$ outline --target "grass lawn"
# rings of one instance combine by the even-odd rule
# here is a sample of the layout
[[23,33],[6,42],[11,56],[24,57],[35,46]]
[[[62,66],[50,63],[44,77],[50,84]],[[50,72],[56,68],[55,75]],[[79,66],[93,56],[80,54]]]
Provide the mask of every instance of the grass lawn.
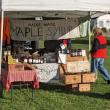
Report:
[[[54,84],[41,84],[40,89],[36,91],[35,92],[34,101],[31,100],[31,89],[29,89],[29,92],[27,89],[23,89],[20,91],[19,89],[15,89],[13,94],[14,100],[11,104],[10,95],[10,93],[4,91],[4,98],[0,98],[0,110],[110,110],[110,85],[107,85],[105,81],[103,79],[99,73],[98,75],[98,79],[96,83],[92,84],[91,91],[92,92],[86,93],[75,93],[68,90],[62,85]],[[110,47],[108,47],[108,57],[105,62],[105,65],[109,71],[110,73],[110,66],[109,68],[110,62]],[[76,45],[76,43],[74,46],[79,48],[83,47],[82,48],[88,49],[88,45],[83,45],[85,44]]]

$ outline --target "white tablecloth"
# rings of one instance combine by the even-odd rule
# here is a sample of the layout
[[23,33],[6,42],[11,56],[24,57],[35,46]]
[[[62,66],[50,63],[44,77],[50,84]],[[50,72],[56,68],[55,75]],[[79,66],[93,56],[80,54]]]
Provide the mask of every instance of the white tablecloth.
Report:
[[50,83],[54,82],[58,82],[59,80],[58,67],[59,64],[57,63],[45,63],[41,64],[32,64],[38,68],[37,70],[38,72],[39,82],[49,83],[50,81]]

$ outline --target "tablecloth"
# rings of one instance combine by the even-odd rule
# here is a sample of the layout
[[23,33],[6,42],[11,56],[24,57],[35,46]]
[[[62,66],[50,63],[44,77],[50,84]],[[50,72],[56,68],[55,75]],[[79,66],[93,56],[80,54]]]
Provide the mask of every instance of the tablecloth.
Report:
[[31,70],[17,71],[7,71],[3,69],[2,70],[2,74],[1,78],[4,86],[5,86],[6,90],[9,91],[10,87],[12,82],[20,82],[18,81],[22,82],[20,81],[25,82],[33,82],[33,88],[38,89],[39,87],[39,82],[37,77],[37,73],[36,72],[38,71]]
[[58,68],[59,64],[57,63],[44,63],[42,64],[33,64],[33,66],[37,67],[38,74],[39,80],[39,82],[48,83],[59,82],[59,77]]

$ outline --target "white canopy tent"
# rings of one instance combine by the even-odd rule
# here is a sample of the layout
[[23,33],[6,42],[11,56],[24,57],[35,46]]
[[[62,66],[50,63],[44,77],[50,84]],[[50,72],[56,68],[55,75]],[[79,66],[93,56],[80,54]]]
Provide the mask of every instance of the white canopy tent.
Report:
[[[101,1],[99,0],[95,1],[97,0],[45,0],[47,1],[43,0],[0,0],[1,5],[1,10],[5,12],[8,12],[8,15],[11,17],[16,17],[18,18],[22,16],[23,17],[27,17],[42,16],[51,17],[49,16],[55,17],[53,16],[62,17],[74,17],[79,18],[77,17],[82,17],[90,15],[89,11],[99,11],[108,12],[110,9],[110,1],[108,0]],[[99,12],[98,15],[94,12],[91,13],[92,17],[99,16]],[[103,14],[102,12],[101,14]],[[26,13],[27,12],[29,13]]]
[[[34,17],[38,16],[53,17],[63,17],[76,18],[85,17],[86,19],[92,17],[96,17],[101,15],[105,13],[109,13],[110,9],[110,0],[103,0],[105,1],[99,0],[65,0],[0,0],[1,6],[0,4],[1,12],[1,40],[0,49],[1,53],[2,53],[2,49],[3,31],[3,25],[4,15],[6,15],[10,17],[11,18],[21,18]],[[1,58],[2,54],[0,54],[0,60]],[[0,69],[1,67],[1,62],[0,64]]]
[[2,4],[1,7],[3,11],[36,11],[41,10],[39,11],[43,10],[41,11],[46,10],[72,10],[87,11],[109,11],[110,9],[110,1],[108,0],[103,0],[105,1],[99,0],[95,1],[97,0],[2,0]]

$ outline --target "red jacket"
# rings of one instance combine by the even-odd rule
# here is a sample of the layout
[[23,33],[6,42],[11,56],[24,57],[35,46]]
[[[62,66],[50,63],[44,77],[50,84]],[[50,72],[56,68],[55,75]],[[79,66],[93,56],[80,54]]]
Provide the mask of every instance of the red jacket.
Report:
[[[94,39],[96,39],[98,43],[96,51],[92,52],[91,51],[91,56],[94,58],[106,58],[107,56],[107,51],[106,47],[107,43],[106,38],[103,36],[98,36]],[[95,46],[95,45],[94,44],[94,46]],[[94,47],[93,46],[93,48],[94,48]]]

